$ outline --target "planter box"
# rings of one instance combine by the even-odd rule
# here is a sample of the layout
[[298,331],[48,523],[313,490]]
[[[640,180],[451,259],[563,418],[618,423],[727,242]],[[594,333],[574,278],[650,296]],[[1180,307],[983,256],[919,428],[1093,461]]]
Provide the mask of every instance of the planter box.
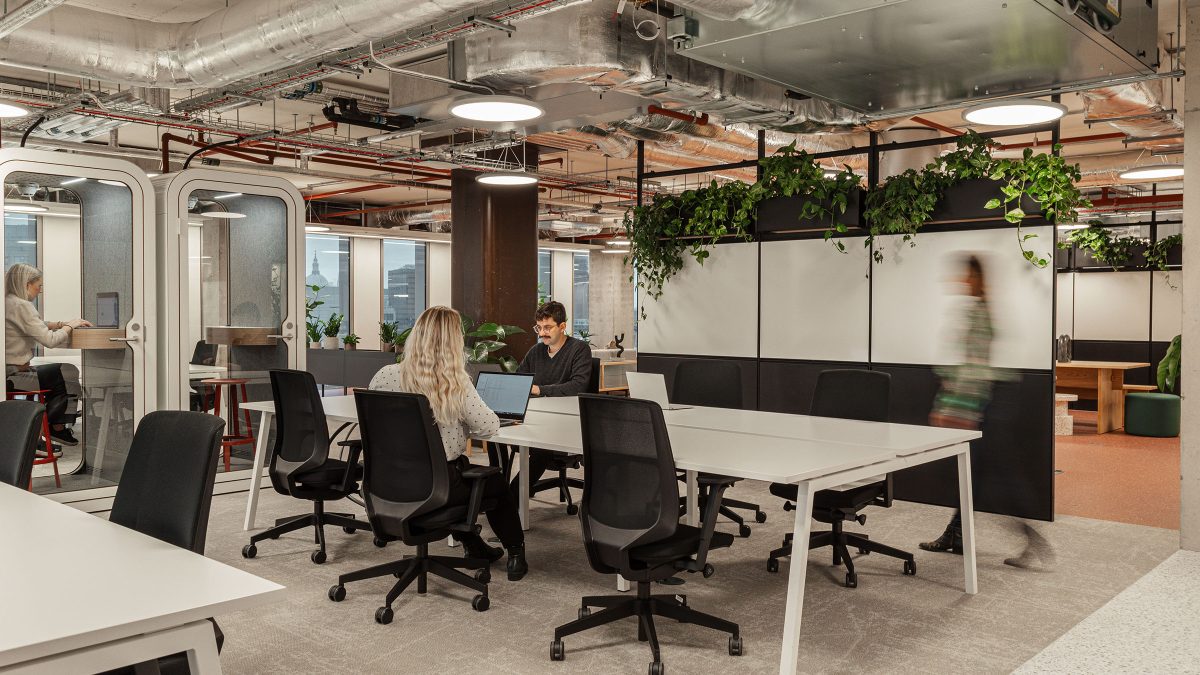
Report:
[[[1075,269],[1087,269],[1098,268],[1112,270],[1111,266],[1096,259],[1090,250],[1081,249],[1077,245],[1073,249],[1073,261]],[[1146,246],[1136,246],[1126,265],[1117,269],[1128,270],[1135,270],[1144,269],[1146,262],[1145,256]]]
[[[1003,220],[1004,210],[983,208],[990,199],[1002,199],[1003,195],[1000,189],[1002,182],[989,179],[972,179],[960,183],[946,190],[941,200],[930,215],[929,223],[953,223],[958,222]],[[1023,195],[1021,201],[1021,207],[1027,215],[1035,215],[1040,218],[1041,211],[1039,205],[1031,199]]]
[[[801,220],[799,216],[802,206],[806,199],[802,197],[777,197],[762,201],[758,207],[756,223],[756,234],[775,233],[782,234],[789,233],[824,232],[830,224],[810,219]],[[863,192],[856,190],[851,193],[845,213],[839,216],[837,220],[852,230],[858,229]]]
[[1170,266],[1182,266],[1182,245],[1178,245],[1168,250],[1167,257],[1167,264]]

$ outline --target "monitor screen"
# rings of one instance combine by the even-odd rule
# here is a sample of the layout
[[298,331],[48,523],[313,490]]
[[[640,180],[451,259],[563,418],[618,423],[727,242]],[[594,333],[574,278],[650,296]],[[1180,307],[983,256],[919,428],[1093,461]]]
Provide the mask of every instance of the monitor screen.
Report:
[[97,300],[96,319],[95,326],[100,327],[117,327],[119,322],[119,295],[115,292],[103,292],[97,294]]
[[523,417],[526,412],[534,375],[485,372],[480,372],[476,386],[478,393],[487,406],[503,418]]

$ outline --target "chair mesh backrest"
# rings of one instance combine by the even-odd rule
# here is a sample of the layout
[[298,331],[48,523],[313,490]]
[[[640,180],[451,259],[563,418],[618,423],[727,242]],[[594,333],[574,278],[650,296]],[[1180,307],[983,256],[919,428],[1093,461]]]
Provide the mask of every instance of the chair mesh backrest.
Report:
[[597,358],[592,358],[588,384],[585,393],[592,394],[599,393],[601,364],[601,359]]
[[579,398],[585,473],[581,512],[589,555],[597,552],[605,565],[617,567],[620,559],[619,550],[640,541],[655,541],[673,533],[678,522],[679,496],[671,445],[660,407],[651,401],[594,395],[584,395]]
[[810,412],[815,416],[883,422],[890,420],[890,390],[891,376],[883,372],[852,369],[825,370],[819,374]]
[[147,414],[138,424],[118,486],[110,516],[110,521],[203,555],[211,499],[215,478],[219,443],[225,426],[224,421],[214,415],[188,411],[160,411]]
[[[377,518],[398,521],[443,507],[449,499],[449,475],[445,451],[427,399],[423,395],[406,393],[359,390],[355,392],[364,458],[364,474],[363,489],[369,516],[374,527]],[[400,529],[397,523],[383,523],[385,530],[395,533]]]
[[212,365],[216,363],[217,349],[217,345],[213,344],[209,344],[202,340],[196,343],[190,363],[198,365]]
[[[270,476],[277,491],[288,494],[289,476],[317,468],[326,462],[330,445],[329,431],[315,380],[312,374],[305,371],[279,369],[270,371],[271,386],[275,412],[276,434],[270,462]],[[258,433],[267,433],[266,429]]]
[[684,405],[729,408],[739,409],[743,407],[741,371],[737,364],[728,362],[695,360],[681,362],[675,372],[672,396],[672,402]]
[[3,433],[0,437],[0,482],[24,489],[28,487],[32,471],[32,463],[41,434],[45,409],[41,403],[33,401],[15,400],[11,401],[0,401],[0,429]]

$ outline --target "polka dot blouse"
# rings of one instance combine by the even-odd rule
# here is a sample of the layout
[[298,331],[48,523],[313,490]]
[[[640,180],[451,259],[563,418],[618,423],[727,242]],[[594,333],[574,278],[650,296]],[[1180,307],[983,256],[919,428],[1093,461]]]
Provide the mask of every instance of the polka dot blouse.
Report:
[[[463,410],[463,419],[447,428],[438,427],[448,460],[455,460],[465,452],[470,436],[486,437],[496,434],[500,428],[499,418],[484,402],[473,387],[466,392]],[[383,391],[404,392],[400,385],[400,364],[386,366],[376,373],[368,385],[370,389]]]

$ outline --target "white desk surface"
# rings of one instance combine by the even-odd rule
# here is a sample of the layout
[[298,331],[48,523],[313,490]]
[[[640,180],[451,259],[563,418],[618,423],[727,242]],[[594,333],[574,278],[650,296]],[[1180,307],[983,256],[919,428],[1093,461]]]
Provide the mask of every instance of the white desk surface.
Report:
[[0,578],[7,580],[0,611],[0,667],[177,626],[276,600],[284,587],[73,508],[0,483],[0,540],[4,547],[0,559]]
[[[903,455],[966,442],[981,437],[981,432],[936,427],[874,422],[782,413],[707,407],[694,407],[686,409],[663,412],[668,428],[685,427],[726,431],[754,435],[818,441],[824,444],[864,445],[891,449]],[[529,411],[578,416],[578,397],[541,397],[530,399]]]

